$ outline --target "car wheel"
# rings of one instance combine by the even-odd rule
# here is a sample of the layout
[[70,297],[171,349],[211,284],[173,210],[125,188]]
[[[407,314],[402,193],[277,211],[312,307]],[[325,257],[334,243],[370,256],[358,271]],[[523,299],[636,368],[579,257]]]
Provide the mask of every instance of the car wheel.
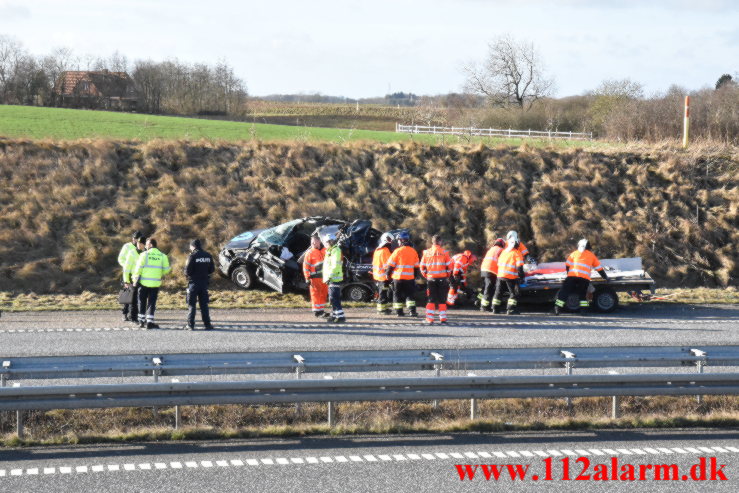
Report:
[[371,300],[373,294],[371,290],[367,287],[359,284],[356,284],[348,286],[344,289],[343,296],[346,301],[357,302],[366,302]]
[[617,307],[619,302],[617,294],[611,287],[604,287],[596,290],[593,297],[593,306],[598,312],[605,313],[613,312]]
[[244,289],[251,289],[255,286],[256,282],[256,277],[253,269],[245,265],[241,265],[234,269],[231,275],[232,280],[239,288]]
[[[580,309],[580,300],[578,295],[572,292],[568,297],[566,301],[565,308],[568,311],[575,312]],[[556,294],[555,301],[558,297],[559,293]]]

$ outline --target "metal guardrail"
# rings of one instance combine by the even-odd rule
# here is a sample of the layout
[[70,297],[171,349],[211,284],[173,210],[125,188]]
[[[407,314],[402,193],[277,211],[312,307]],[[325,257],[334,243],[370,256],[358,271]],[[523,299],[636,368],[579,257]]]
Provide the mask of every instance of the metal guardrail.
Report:
[[[328,402],[329,426],[334,420],[334,401],[407,400],[433,400],[435,407],[439,399],[470,399],[470,417],[475,420],[478,398],[555,397],[573,398],[591,396],[613,396],[612,415],[618,417],[619,397],[625,395],[688,395],[739,394],[739,373],[703,374],[705,366],[739,367],[739,346],[663,347],[599,347],[550,348],[366,351],[332,351],[199,354],[159,354],[0,358],[0,410],[17,411],[17,435],[23,436],[23,410],[34,410],[164,406],[175,406],[175,427],[180,427],[180,405]],[[295,373],[295,379],[210,382],[159,382],[160,376],[248,374],[281,373]],[[22,386],[15,380],[121,377],[151,375],[154,383]],[[304,373],[402,371],[434,370],[436,377],[335,379],[328,375],[321,379],[300,379]],[[545,369],[564,368],[566,375],[514,376],[477,376],[469,372],[466,377],[441,377],[441,370]],[[574,368],[610,368],[683,367],[696,367],[697,373],[573,375]]]
[[1,357],[0,378],[3,387],[10,381],[32,379],[101,378],[105,377],[215,375],[289,373],[367,372],[390,371],[534,369],[559,368],[669,367],[684,366],[739,366],[739,346],[665,346],[627,346],[621,347],[506,348],[474,349],[322,351],[282,352],[216,353],[194,354],[187,353],[169,354],[157,353],[126,355],[25,357]]
[[434,126],[412,125],[403,125],[396,122],[396,133],[426,134],[491,137],[522,138],[538,138],[576,140],[592,140],[593,137],[592,133],[574,132],[544,131],[507,129],[499,129],[489,128],[485,129],[470,127],[454,127]]
[[400,400],[466,399],[548,397],[552,398],[598,396],[739,394],[739,373],[719,373],[715,374],[587,375],[394,378],[338,379],[176,383],[19,387],[0,388],[0,410],[35,410],[223,404],[267,404],[305,402]]

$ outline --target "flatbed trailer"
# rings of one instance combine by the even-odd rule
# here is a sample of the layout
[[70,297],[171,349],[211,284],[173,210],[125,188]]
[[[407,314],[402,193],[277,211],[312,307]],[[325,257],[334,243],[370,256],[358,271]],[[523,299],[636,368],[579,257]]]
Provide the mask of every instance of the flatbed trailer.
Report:
[[[592,299],[591,306],[594,310],[605,313],[614,311],[618,305],[618,292],[641,292],[649,289],[654,295],[655,287],[655,280],[643,269],[642,260],[639,256],[634,258],[601,259],[601,263],[604,267],[609,277],[608,281],[603,280],[596,271],[591,271],[591,281],[588,292],[588,297]],[[525,282],[520,285],[520,301],[524,303],[548,303],[554,301],[567,275],[564,262],[553,262],[526,266]],[[571,310],[579,309],[579,300],[577,295],[571,295],[567,301],[566,307]]]

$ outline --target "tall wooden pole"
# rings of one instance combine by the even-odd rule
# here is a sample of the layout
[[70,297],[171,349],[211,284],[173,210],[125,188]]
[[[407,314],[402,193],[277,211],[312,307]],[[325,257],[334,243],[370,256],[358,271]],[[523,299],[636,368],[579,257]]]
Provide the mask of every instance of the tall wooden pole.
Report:
[[683,141],[683,148],[688,148],[690,123],[689,114],[689,109],[690,97],[686,95],[685,100],[684,122]]

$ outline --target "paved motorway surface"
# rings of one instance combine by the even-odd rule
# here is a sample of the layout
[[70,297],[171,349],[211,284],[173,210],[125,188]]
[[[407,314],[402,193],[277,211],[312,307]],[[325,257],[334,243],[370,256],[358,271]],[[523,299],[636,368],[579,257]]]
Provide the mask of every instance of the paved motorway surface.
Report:
[[[189,443],[165,443],[0,450],[0,490],[9,492],[34,491],[54,492],[91,491],[122,492],[126,491],[209,492],[233,491],[282,492],[384,492],[549,491],[715,491],[735,492],[739,487],[739,434],[735,431],[657,431],[622,431],[557,433],[417,435],[413,436],[324,438]],[[669,480],[655,480],[656,470],[646,465],[676,465]],[[499,480],[485,480],[480,464],[503,466]],[[706,460],[706,480],[693,481],[690,468],[702,459]],[[461,480],[456,465],[478,465],[474,479]],[[525,479],[512,480],[507,465],[527,467]],[[591,479],[575,480],[583,470],[584,462],[576,462],[581,456],[590,462],[585,473]],[[564,458],[569,458],[569,480],[563,480]],[[551,457],[551,480],[546,479],[546,459]],[[630,479],[628,463],[634,466],[634,481]],[[711,458],[716,458],[713,468],[715,480],[711,481]],[[696,478],[702,478],[698,466],[693,472]],[[613,475],[613,460],[616,464],[616,481]],[[643,466],[645,480],[639,480]]]
[[739,306],[651,305],[625,306],[612,314],[583,316],[571,315],[556,317],[540,312],[525,313],[521,316],[489,315],[469,310],[451,311],[449,326],[426,326],[421,318],[415,319],[377,316],[369,309],[347,309],[348,322],[340,326],[318,321],[306,310],[290,309],[254,310],[213,310],[216,331],[181,331],[186,312],[174,310],[157,312],[157,321],[163,328],[147,331],[121,321],[119,312],[112,311],[80,312],[4,312],[0,320],[0,356],[111,354],[151,352],[204,352],[357,349],[446,349],[479,347],[689,345],[739,344]]

